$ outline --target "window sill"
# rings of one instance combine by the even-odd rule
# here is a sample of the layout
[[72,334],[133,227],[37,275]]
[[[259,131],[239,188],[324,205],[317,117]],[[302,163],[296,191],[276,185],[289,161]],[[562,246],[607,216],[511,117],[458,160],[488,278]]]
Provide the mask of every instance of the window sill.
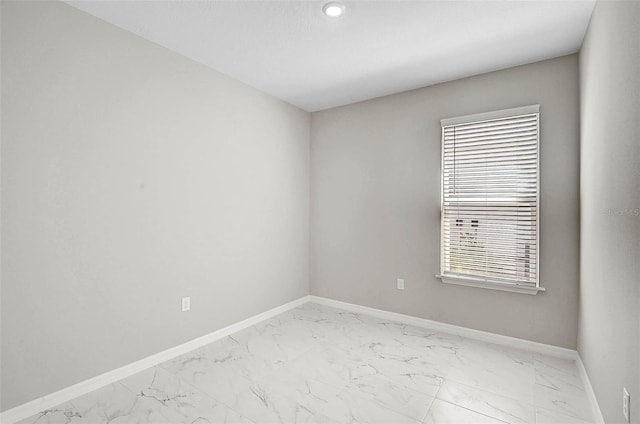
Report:
[[441,279],[443,283],[488,289],[533,295],[535,295],[539,292],[546,290],[541,287],[533,287],[526,285],[521,285],[496,281],[478,279],[469,277],[446,275],[436,275],[437,278]]

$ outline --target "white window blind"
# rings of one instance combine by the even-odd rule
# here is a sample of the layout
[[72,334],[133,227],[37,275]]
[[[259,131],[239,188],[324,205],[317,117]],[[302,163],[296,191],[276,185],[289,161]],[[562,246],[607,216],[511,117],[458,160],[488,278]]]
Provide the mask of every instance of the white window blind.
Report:
[[443,281],[476,286],[534,293],[540,290],[538,275],[539,125],[539,105],[442,120],[442,211],[441,234],[441,275]]

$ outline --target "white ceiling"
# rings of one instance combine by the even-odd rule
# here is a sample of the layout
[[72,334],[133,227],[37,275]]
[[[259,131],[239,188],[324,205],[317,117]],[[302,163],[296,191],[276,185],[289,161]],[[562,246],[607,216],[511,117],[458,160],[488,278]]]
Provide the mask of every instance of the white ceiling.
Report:
[[577,1],[558,0],[554,1],[402,1],[345,1],[345,15],[337,19],[328,18],[321,12],[324,1],[246,1],[242,0],[212,1],[91,1],[67,0],[69,4],[217,70],[308,111],[314,111],[473,75],[573,53],[580,48],[595,0]]

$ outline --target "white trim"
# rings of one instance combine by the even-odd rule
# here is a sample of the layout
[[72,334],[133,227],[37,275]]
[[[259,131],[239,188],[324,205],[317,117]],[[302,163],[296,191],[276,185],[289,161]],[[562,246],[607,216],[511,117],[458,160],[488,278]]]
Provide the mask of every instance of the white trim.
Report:
[[470,338],[478,340],[502,345],[571,360],[576,360],[578,353],[574,350],[517,338],[454,325],[377,309],[315,296],[310,296],[310,301],[316,303],[324,305],[344,309],[353,312],[366,314],[403,323]]
[[499,119],[511,116],[539,113],[540,108],[539,104],[525,106],[500,110],[474,114],[456,117],[441,119],[441,126],[446,126],[457,125],[472,122],[486,121],[488,120]]
[[63,403],[117,381],[196,349],[282,313],[302,305],[310,301],[310,296],[305,296],[215,331],[182,344],[89,379],[5,411],[0,414],[0,422],[7,424],[16,422]]
[[545,291],[545,288],[532,285],[528,285],[513,283],[509,283],[479,278],[466,277],[451,275],[436,275],[443,283],[457,285],[503,291],[525,294],[534,295],[541,291]]
[[578,354],[576,358],[576,365],[578,368],[579,373],[584,386],[591,409],[595,424],[605,424],[605,422],[592,386],[585,367],[583,362],[579,354]]

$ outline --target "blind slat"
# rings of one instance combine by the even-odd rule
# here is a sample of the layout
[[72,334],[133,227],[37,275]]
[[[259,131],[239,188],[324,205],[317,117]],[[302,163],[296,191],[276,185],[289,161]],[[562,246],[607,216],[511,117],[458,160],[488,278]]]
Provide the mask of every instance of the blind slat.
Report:
[[536,274],[535,267],[536,269],[535,263],[524,259],[519,260],[516,256],[509,256],[493,257],[487,258],[483,261],[476,261],[472,256],[468,255],[458,254],[459,253],[454,251],[449,253],[453,257],[450,261],[454,268],[463,268],[467,269],[471,268],[480,269],[490,269],[496,272],[503,272],[507,273],[520,270],[526,270],[527,274],[532,276]]

